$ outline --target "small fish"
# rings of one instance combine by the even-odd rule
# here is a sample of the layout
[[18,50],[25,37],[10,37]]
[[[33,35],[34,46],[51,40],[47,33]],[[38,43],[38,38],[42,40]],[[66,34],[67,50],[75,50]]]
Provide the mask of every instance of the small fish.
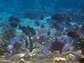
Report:
[[56,30],[63,30],[64,28],[61,24],[55,23],[53,25]]
[[65,16],[62,14],[56,14],[52,16],[51,19],[61,21],[65,19]]
[[70,37],[75,38],[79,38],[80,36],[78,33],[74,32],[68,32],[67,36],[68,35]]
[[36,19],[37,17],[35,13],[29,12],[25,12],[27,13],[23,13],[23,17],[31,19]]
[[72,17],[69,17],[68,16],[67,21],[71,22],[72,21]]
[[42,23],[41,28],[45,28],[45,27]]
[[20,19],[16,17],[10,16],[8,21],[10,22],[11,27],[15,28],[20,25],[19,24]]
[[49,37],[51,33],[50,32],[49,30],[47,33],[47,34]]
[[9,22],[16,21],[14,22],[19,22],[21,20],[19,18],[12,16],[10,16],[8,20]]
[[27,39],[26,42],[25,47],[28,48],[28,44],[29,46]]
[[84,55],[84,49],[82,52],[82,55]]
[[29,34],[35,36],[36,34],[36,32],[34,28],[29,26],[27,26],[27,30],[28,28],[27,32],[29,32]]
[[84,24],[82,24],[81,30],[84,30]]
[[39,21],[35,21],[35,24],[36,26],[40,26],[40,22]]
[[[26,26],[20,26],[19,28],[27,35],[29,36],[30,46],[30,47],[29,49],[31,53],[33,49],[33,43],[31,37],[32,36],[36,35],[36,33],[34,29],[35,28],[33,28],[29,26],[25,27]],[[26,43],[27,43],[27,42],[26,41]],[[26,46],[27,46],[27,45],[26,44]]]
[[19,25],[19,29],[20,29],[27,35],[34,35],[32,36],[36,35],[36,33],[35,29],[31,27],[28,25],[27,27]]
[[44,15],[41,15],[40,19],[42,20],[46,17]]
[[80,14],[80,17],[84,17],[84,14]]
[[26,35],[30,33],[28,32],[27,31],[27,27],[19,25],[19,29],[21,29]]
[[11,27],[15,28],[19,26],[19,23],[14,21],[13,21],[11,22],[10,23]]

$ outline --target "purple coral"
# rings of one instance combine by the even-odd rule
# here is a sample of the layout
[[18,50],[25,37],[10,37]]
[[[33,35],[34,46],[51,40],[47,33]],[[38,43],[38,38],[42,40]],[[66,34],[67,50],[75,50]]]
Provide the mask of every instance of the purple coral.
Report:
[[45,54],[48,49],[50,49],[52,43],[51,42],[47,42],[44,46],[42,50],[42,54],[43,52]]

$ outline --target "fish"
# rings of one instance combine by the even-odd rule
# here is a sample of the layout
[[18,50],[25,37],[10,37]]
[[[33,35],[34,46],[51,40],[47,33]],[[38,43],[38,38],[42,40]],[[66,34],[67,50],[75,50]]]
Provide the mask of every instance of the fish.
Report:
[[26,18],[33,19],[37,19],[37,17],[35,13],[29,12],[25,12],[27,13],[23,13],[23,17]]
[[41,15],[40,19],[42,20],[46,17],[44,15]]
[[79,38],[80,36],[81,35],[75,32],[71,31],[70,33],[69,31],[67,35],[70,37],[75,38]]
[[50,36],[51,32],[49,30],[47,33],[47,36]]
[[82,24],[81,29],[83,32],[84,30],[84,24]]
[[30,33],[28,34],[35,36],[36,34],[36,32],[34,28],[29,26],[27,26],[28,31],[26,31]]
[[19,25],[19,29],[20,29],[27,35],[34,35],[32,36],[36,35],[36,33],[35,29],[31,27],[28,25],[27,27]]
[[15,21],[16,22],[20,22],[20,19],[16,17],[12,16],[10,16],[8,20],[10,22]]
[[45,28],[45,27],[42,23],[41,28]]
[[28,35],[30,43],[30,48],[29,49],[31,53],[33,49],[33,43],[31,37],[31,36],[35,36],[36,34],[35,30],[33,29],[35,28],[33,28],[28,25],[27,27],[23,26],[18,27],[27,35]]
[[27,27],[19,25],[19,30],[20,28],[23,32],[24,33],[27,35],[30,33],[28,32],[27,31]]
[[67,20],[69,22],[73,21],[72,20],[72,17],[68,17]]
[[59,21],[61,21],[65,19],[65,16],[62,14],[53,14],[55,15],[51,16],[51,19]]
[[82,50],[82,55],[84,55],[84,50]]
[[28,48],[28,44],[29,46],[27,39],[26,41],[25,48]]
[[15,28],[19,26],[20,19],[16,17],[12,16],[10,16],[8,20],[11,26],[11,27]]
[[40,22],[39,21],[35,21],[35,24],[36,26],[40,26]]
[[53,25],[56,30],[60,30],[60,31],[64,29],[64,28],[61,24],[57,23],[53,23]]
[[13,21],[11,22],[10,23],[11,27],[16,28],[20,25],[18,24],[20,23]]

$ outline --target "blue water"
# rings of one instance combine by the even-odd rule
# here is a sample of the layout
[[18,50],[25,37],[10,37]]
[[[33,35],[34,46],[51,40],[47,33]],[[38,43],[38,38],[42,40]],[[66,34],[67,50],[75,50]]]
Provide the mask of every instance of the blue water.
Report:
[[22,16],[20,15],[24,12],[29,12],[27,11],[38,13],[44,13],[45,15],[45,13],[49,15],[54,14],[52,13],[56,13],[56,9],[61,8],[69,8],[67,9],[74,8],[84,8],[84,0],[0,0],[0,13],[5,13],[3,12],[8,13],[15,15]]

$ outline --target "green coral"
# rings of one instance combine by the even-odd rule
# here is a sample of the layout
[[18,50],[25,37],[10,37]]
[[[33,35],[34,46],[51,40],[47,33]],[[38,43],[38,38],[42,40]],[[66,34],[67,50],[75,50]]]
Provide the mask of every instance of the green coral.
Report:
[[4,54],[7,50],[6,51],[7,45],[3,45],[5,46],[1,46],[0,49],[0,56]]
[[16,32],[13,28],[10,28],[6,29],[2,35],[1,40],[3,43],[4,41],[4,45],[0,45],[0,55],[2,55],[8,50],[6,50],[8,43],[9,40],[15,36],[16,36],[16,35],[15,31]]

